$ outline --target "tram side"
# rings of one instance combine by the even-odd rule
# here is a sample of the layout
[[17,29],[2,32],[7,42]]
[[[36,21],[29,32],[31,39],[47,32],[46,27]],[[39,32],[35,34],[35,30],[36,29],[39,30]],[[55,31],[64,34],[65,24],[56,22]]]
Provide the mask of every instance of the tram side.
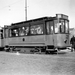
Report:
[[[22,52],[39,51],[45,52],[46,48],[46,46],[48,43],[46,43],[46,40],[48,42],[47,39],[46,31],[47,29],[46,28],[45,21],[43,18],[42,20],[34,22],[34,21],[30,23],[29,22],[27,23],[21,23],[18,25],[14,26],[10,26],[6,28],[5,27],[5,31],[6,35],[4,39],[5,43],[5,46],[9,46],[10,48],[14,48],[14,47],[21,50]],[[48,44],[54,45],[51,43],[53,42],[52,38],[52,34],[49,40],[51,42]]]
[[17,49],[16,48],[22,52],[30,52],[28,53],[38,51],[43,52],[47,52],[45,53],[49,52],[56,51],[60,49],[66,49],[69,45],[69,30],[68,32],[69,28],[69,20],[62,17],[58,18],[59,17],[49,17],[47,18],[37,19],[32,21],[17,23],[6,28],[4,28],[4,35],[5,33],[4,40],[4,47],[6,47],[6,46],[13,49]]

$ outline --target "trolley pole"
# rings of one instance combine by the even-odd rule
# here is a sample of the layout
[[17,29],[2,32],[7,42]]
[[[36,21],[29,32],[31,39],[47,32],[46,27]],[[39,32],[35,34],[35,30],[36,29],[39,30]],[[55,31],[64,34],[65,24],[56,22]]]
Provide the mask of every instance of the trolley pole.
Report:
[[27,0],[25,0],[25,21],[27,21]]

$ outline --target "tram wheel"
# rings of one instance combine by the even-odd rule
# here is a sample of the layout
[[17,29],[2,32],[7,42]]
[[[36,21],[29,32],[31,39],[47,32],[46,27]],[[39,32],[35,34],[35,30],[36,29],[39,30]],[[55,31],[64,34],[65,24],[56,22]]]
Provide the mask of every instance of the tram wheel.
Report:
[[46,51],[45,54],[50,54],[51,52],[50,51]]

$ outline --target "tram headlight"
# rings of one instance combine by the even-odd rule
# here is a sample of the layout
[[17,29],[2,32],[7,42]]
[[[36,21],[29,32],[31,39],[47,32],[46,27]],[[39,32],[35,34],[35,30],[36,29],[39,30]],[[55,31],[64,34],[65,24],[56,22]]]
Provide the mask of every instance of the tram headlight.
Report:
[[65,43],[67,43],[67,40],[64,40]]

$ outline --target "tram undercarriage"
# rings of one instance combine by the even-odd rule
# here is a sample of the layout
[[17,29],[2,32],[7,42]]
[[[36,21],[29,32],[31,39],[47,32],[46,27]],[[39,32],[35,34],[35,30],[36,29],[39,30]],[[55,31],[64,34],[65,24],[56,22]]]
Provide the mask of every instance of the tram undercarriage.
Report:
[[57,52],[61,49],[58,48],[53,47],[55,46],[43,46],[45,47],[41,46],[34,46],[36,47],[32,46],[34,47],[30,46],[7,46],[3,49],[7,52],[17,52],[30,54],[43,54],[41,53],[48,54]]

